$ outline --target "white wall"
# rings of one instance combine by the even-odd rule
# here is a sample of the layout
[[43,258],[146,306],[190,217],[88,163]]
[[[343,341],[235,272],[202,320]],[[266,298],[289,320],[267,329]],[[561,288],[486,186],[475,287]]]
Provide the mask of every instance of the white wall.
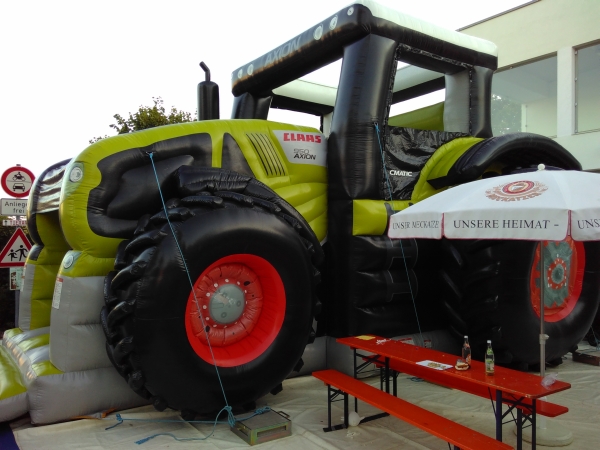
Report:
[[539,134],[546,136],[553,137],[557,135],[556,121],[557,113],[556,98],[547,98],[539,101],[530,103],[526,105],[525,118],[524,116],[525,127],[522,131]]
[[561,47],[573,47],[587,42],[591,42],[600,38],[600,0],[541,0],[534,3],[484,22],[461,30],[463,33],[483,38],[493,42],[499,47],[499,67],[505,67],[511,64],[532,59],[542,55],[554,53]]
[[[575,134],[575,92],[574,47],[600,40],[600,0],[540,0],[523,7],[461,30],[464,33],[486,39],[496,43],[499,49],[499,68],[506,68],[522,62],[553,54],[557,54],[557,104],[552,108],[557,111],[555,124],[545,125],[539,123],[529,124],[528,131],[537,129],[546,131],[555,130],[551,133],[543,133],[557,136],[556,140],[580,160],[584,169],[600,171],[600,131]],[[600,80],[598,80],[598,92],[600,92]]]

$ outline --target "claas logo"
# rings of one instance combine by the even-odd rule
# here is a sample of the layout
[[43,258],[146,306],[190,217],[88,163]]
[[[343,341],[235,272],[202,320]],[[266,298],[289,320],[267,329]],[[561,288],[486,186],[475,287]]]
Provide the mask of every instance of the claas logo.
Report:
[[300,133],[289,133],[285,132],[283,136],[284,141],[295,141],[310,142],[321,143],[322,140],[320,134]]

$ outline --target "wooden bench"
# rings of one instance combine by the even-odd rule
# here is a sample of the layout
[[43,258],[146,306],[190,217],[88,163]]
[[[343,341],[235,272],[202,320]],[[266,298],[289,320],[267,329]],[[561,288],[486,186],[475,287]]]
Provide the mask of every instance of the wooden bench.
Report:
[[[486,449],[512,449],[512,447],[496,440],[406,401],[396,397],[351,377],[334,370],[314,371],[312,375],[326,384],[329,390],[335,393],[344,393],[344,428],[348,427],[348,394],[353,396],[385,412],[452,444],[458,448],[475,450]],[[333,396],[328,391],[328,399],[329,427],[331,430],[331,403]]]
[[[414,375],[420,377],[428,381],[465,392],[474,395],[489,399],[493,402],[496,397],[496,390],[460,380],[456,380],[450,386],[447,379],[441,380],[437,380],[441,376],[438,372],[422,367],[421,372]],[[543,400],[536,400],[536,413],[548,417],[556,417],[568,412],[569,408]],[[515,406],[527,412],[531,410],[532,404],[531,399],[518,399],[514,396],[510,394],[504,394],[504,399],[503,403],[510,406]],[[383,368],[385,364],[384,358],[380,357],[378,359],[374,359],[363,357],[363,360],[373,362],[379,368]],[[402,372],[401,368],[398,368],[394,360],[390,359],[389,364],[389,368],[397,372]],[[515,402],[520,402],[516,406]]]

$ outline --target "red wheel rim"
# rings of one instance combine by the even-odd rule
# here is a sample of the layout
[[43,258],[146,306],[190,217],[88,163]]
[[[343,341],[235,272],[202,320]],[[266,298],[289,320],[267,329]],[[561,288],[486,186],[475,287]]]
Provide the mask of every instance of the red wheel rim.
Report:
[[[585,250],[582,243],[573,241],[569,236],[565,241],[555,242],[544,242],[545,268],[543,279],[545,286],[544,297],[545,301],[544,310],[544,322],[557,322],[568,316],[573,310],[579,299],[582,290],[585,266]],[[536,314],[540,318],[540,243],[536,248],[530,279],[531,303]]]
[[223,367],[232,367],[247,363],[257,358],[271,345],[278,334],[283,323],[286,307],[285,290],[281,278],[274,267],[266,260],[255,255],[245,254],[235,254],[218,260],[205,269],[196,280],[186,306],[185,325],[188,340],[198,356],[208,363]]

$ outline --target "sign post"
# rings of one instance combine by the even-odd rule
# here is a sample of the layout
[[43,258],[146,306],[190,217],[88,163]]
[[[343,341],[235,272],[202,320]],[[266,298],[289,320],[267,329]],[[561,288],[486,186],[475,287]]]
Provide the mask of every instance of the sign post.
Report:
[[19,317],[19,307],[22,271],[28,254],[32,246],[22,228],[17,228],[5,246],[0,253],[0,267],[9,268],[10,270],[9,278],[10,282],[10,289],[15,291],[15,325],[18,325]]
[[22,288],[22,283],[23,267],[9,267],[9,289],[15,291],[20,291]]
[[[0,183],[7,194],[16,198],[8,199],[0,199],[0,214],[8,216],[17,216],[12,220],[3,220],[2,226],[23,226],[27,224],[21,217],[27,215],[27,200],[17,200],[28,197],[33,184],[35,177],[31,171],[19,165],[17,165],[4,171],[0,178]],[[19,321],[19,306],[21,283],[22,279],[21,275],[27,256],[32,246],[21,228],[18,228],[0,253],[0,267],[5,267],[10,269],[9,277],[11,290],[15,291],[15,326]]]
[[22,228],[17,228],[0,253],[0,267],[5,267],[10,269],[10,273],[9,277],[10,283],[10,290],[15,290],[15,325],[19,325],[19,306],[22,270],[25,265],[25,261],[31,249],[31,243],[25,234]]

